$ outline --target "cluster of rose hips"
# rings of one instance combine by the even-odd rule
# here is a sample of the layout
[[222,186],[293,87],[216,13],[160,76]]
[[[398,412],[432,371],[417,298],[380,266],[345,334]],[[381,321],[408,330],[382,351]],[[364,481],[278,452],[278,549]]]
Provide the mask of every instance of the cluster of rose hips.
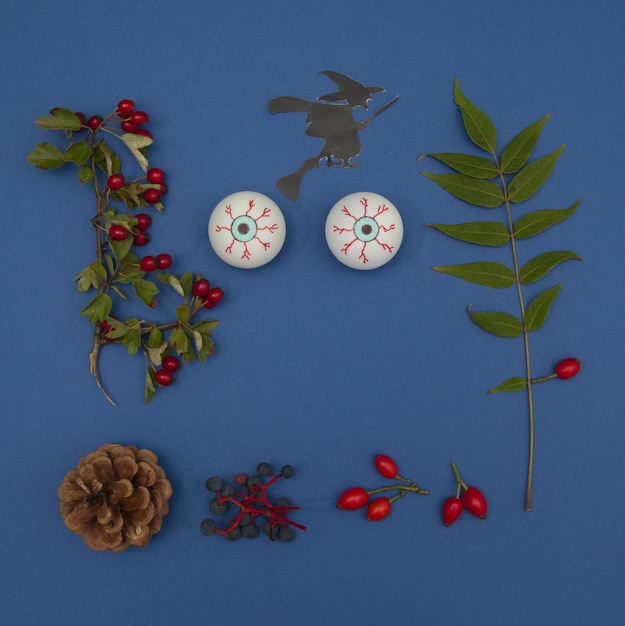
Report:
[[[207,518],[202,521],[200,527],[201,533],[207,536],[218,534],[229,540],[236,540],[242,537],[254,538],[260,535],[257,520],[261,520],[261,530],[272,541],[277,539],[283,542],[291,542],[295,536],[294,527],[305,532],[306,527],[288,518],[288,513],[301,509],[294,505],[286,498],[279,498],[271,502],[267,493],[268,489],[281,478],[290,479],[294,474],[294,468],[285,464],[277,474],[273,473],[268,463],[259,463],[255,475],[239,474],[234,478],[234,485],[224,483],[220,477],[214,476],[206,480],[206,489],[215,493],[215,497],[209,502],[209,511],[215,515],[223,515],[229,511],[232,515],[226,528],[219,528],[213,518]],[[237,486],[243,490],[236,492]]]
[[[363,487],[353,487],[342,493],[337,502],[337,508],[345,510],[357,510],[367,505],[366,512],[366,519],[370,521],[378,521],[387,517],[391,512],[393,502],[410,492],[421,495],[427,495],[430,491],[422,489],[413,481],[399,475],[397,463],[387,455],[379,454],[374,457],[375,467],[380,474],[386,478],[397,480],[403,484],[382,487],[366,491]],[[396,495],[390,498],[382,496],[371,499],[372,495],[390,491],[399,491]]]
[[[122,99],[116,108],[116,112],[120,120],[120,128],[126,132],[152,138],[151,132],[141,127],[149,121],[149,116],[146,112],[135,110],[135,102],[129,99]],[[87,119],[83,112],[76,111],[75,114],[79,119],[83,127],[89,128],[91,131],[95,131],[101,126],[104,121],[103,117],[96,114],[92,115]]]
[[454,473],[457,484],[457,489],[455,497],[450,497],[446,499],[443,505],[442,512],[443,522],[445,526],[449,526],[455,522],[460,516],[465,508],[470,513],[482,519],[486,519],[488,507],[486,499],[482,492],[477,488],[472,486],[468,486],[462,479],[455,463],[451,462],[451,466]]

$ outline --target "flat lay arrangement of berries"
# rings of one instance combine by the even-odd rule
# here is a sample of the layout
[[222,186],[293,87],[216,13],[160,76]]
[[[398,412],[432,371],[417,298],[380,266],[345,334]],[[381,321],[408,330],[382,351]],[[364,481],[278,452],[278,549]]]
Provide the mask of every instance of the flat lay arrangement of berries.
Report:
[[228,516],[229,520],[223,529],[213,518],[205,518],[200,525],[201,533],[206,536],[217,534],[232,541],[242,538],[256,538],[261,532],[272,541],[290,542],[296,537],[295,528],[305,532],[307,527],[290,519],[289,515],[294,511],[298,511],[300,507],[294,506],[288,498],[283,497],[271,500],[268,491],[279,479],[291,479],[294,475],[294,468],[290,465],[284,465],[278,473],[274,473],[269,464],[264,462],[257,465],[256,473],[249,476],[242,473],[235,476],[232,484],[224,482],[221,477],[215,476],[206,479],[206,489],[215,494],[208,504],[209,512],[217,516]]
[[[206,318],[198,319],[200,311],[213,308],[223,299],[224,291],[199,273],[187,272],[177,275],[168,271],[175,261],[170,254],[159,250],[157,254],[141,255],[139,251],[150,242],[151,212],[162,213],[164,209],[162,201],[168,190],[165,171],[149,165],[147,147],[153,143],[152,134],[144,125],[150,120],[147,113],[136,108],[132,100],[124,99],[105,117],[95,114],[89,117],[66,108],[55,108],[34,122],[41,128],[61,132],[66,143],[63,149],[47,141],[37,144],[27,157],[29,162],[42,169],[57,169],[69,164],[76,165],[79,183],[91,186],[95,197],[95,213],[89,218],[95,230],[96,258],[76,275],[78,291],[95,293],[81,312],[94,326],[93,341],[89,356],[90,370],[105,397],[114,404],[103,384],[98,365],[101,347],[113,343],[123,344],[131,355],[141,351],[145,358],[146,369],[144,399],[148,404],[158,389],[172,384],[181,364],[198,359],[203,362],[215,352],[211,333],[218,324],[217,320]],[[153,274],[157,282],[167,285],[183,299],[175,308],[171,321],[159,322],[133,317],[122,320],[115,316],[115,300],[128,300],[132,295],[150,310],[156,308],[159,286],[149,277]],[[122,171],[122,157],[108,144],[109,137],[121,143],[139,167],[141,175],[131,178]]]
[[525,510],[531,510],[534,458],[535,418],[532,385],[555,378],[566,379],[578,374],[580,362],[574,359],[565,359],[556,368],[555,375],[533,378],[530,354],[530,335],[543,327],[562,285],[557,284],[537,294],[529,303],[524,289],[543,278],[557,266],[566,261],[582,259],[577,253],[569,250],[545,251],[521,265],[518,251],[519,243],[565,221],[577,210],[579,199],[566,209],[539,209],[517,216],[518,206],[533,197],[549,178],[565,146],[561,146],[549,154],[529,161],[550,115],[537,120],[518,133],[501,151],[497,152],[497,131],[491,119],[463,93],[456,78],[454,86],[454,95],[468,138],[484,153],[479,155],[447,152],[423,154],[418,160],[430,157],[450,168],[452,173],[421,173],[451,195],[481,210],[501,209],[503,213],[501,221],[474,221],[455,224],[428,224],[433,228],[455,240],[492,248],[508,247],[511,265],[493,261],[482,261],[434,267],[436,271],[482,286],[499,289],[515,288],[519,316],[503,311],[474,311],[468,305],[468,315],[475,325],[493,335],[505,338],[523,338],[525,375],[510,377],[491,389],[489,393],[526,391],[529,417],[529,442]]
[[[398,499],[409,493],[420,495],[428,495],[430,490],[420,488],[413,480],[399,476],[398,467],[392,458],[386,455],[379,454],[374,457],[374,463],[377,470],[382,476],[388,479],[399,481],[400,483],[368,490],[360,486],[352,487],[344,491],[338,499],[336,506],[339,509],[352,511],[366,507],[365,516],[368,521],[379,521],[387,517],[392,511],[393,505]],[[388,492],[398,492],[391,497],[387,497]]]

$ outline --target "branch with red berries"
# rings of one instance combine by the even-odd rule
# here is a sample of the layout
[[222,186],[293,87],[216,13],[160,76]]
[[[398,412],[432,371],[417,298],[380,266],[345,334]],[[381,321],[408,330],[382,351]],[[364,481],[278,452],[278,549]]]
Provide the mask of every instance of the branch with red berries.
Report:
[[[218,320],[196,318],[201,310],[214,308],[224,296],[220,287],[211,287],[208,280],[199,273],[186,272],[181,275],[165,272],[172,264],[172,257],[165,253],[140,257],[135,250],[149,243],[148,230],[152,219],[147,212],[132,213],[137,209],[163,211],[162,197],[168,192],[163,170],[149,166],[147,147],[153,143],[152,135],[144,126],[149,120],[149,114],[135,109],[134,101],[124,99],[105,117],[93,115],[87,119],[82,113],[65,108],[53,108],[49,115],[41,116],[34,122],[41,128],[62,132],[65,140],[63,150],[50,142],[38,143],[26,158],[30,163],[42,169],[57,169],[71,163],[77,167],[79,183],[92,186],[96,208],[91,220],[95,232],[96,250],[95,259],[75,276],[79,292],[96,292],[81,312],[94,326],[93,343],[89,354],[90,370],[99,388],[111,403],[115,404],[104,388],[98,367],[100,348],[111,343],[121,343],[132,354],[142,351],[146,362],[145,402],[149,403],[158,388],[171,385],[182,361],[205,360],[215,352],[211,334]],[[162,323],[136,318],[121,320],[113,315],[115,301],[128,300],[131,294],[150,309],[156,308],[159,287],[146,276],[156,271],[156,281],[170,286],[183,300],[175,309],[173,321]],[[143,174],[130,180],[122,171],[122,159],[107,143],[109,137],[121,142],[139,166]]]

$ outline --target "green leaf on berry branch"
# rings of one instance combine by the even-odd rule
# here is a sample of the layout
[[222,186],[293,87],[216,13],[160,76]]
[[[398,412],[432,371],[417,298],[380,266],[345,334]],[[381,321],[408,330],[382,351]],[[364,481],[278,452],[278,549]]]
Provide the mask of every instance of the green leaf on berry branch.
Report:
[[436,266],[432,268],[436,271],[448,274],[472,283],[495,288],[508,288],[515,284],[515,276],[513,271],[504,264],[493,262],[474,262],[472,263],[462,264],[447,266]]
[[78,173],[78,179],[80,184],[86,184],[92,182],[94,177],[93,170],[88,166],[86,165],[79,168]]
[[485,180],[470,177],[463,174],[456,173],[448,174],[438,174],[422,172],[423,175],[437,184],[449,193],[460,199],[477,206],[488,208],[495,208],[500,206],[504,201],[503,193],[500,187],[495,183]]
[[35,120],[35,124],[42,128],[51,130],[78,131],[81,129],[81,124],[80,120],[76,114],[67,108],[55,108],[50,111],[50,116],[41,116]]
[[27,157],[28,162],[42,169],[54,169],[62,167],[65,163],[65,158],[63,153],[59,148],[48,142],[41,142],[43,143],[36,144],[34,150],[29,153]]
[[532,212],[518,219],[514,224],[513,231],[517,239],[525,239],[540,233],[552,226],[564,221],[574,213],[580,203],[579,198],[572,206],[566,209],[547,209]]
[[495,153],[497,138],[497,133],[494,125],[488,116],[480,109],[476,106],[462,93],[458,79],[456,78],[454,84],[454,91],[455,101],[460,109],[464,125],[469,138],[479,147],[490,153]]
[[149,137],[133,134],[135,133],[125,133],[120,138],[126,145],[137,161],[144,172],[147,172],[148,165],[148,161],[144,154],[140,150],[152,144],[153,140]]
[[73,162],[79,167],[84,165],[90,159],[92,151],[90,145],[85,141],[80,141],[70,145],[65,151],[64,158],[66,162]]
[[580,256],[574,252],[570,251],[555,251],[541,254],[528,262],[520,269],[519,273],[520,279],[523,284],[530,284],[542,278],[552,269],[558,264],[567,260],[583,260]]
[[482,329],[496,336],[507,338],[514,338],[520,336],[523,332],[523,325],[520,319],[510,314],[503,312],[485,312],[475,313],[471,311],[471,307],[469,307],[468,312],[473,322]]
[[473,178],[484,179],[490,180],[498,176],[498,171],[496,166],[493,161],[484,157],[468,154],[444,152],[445,153],[433,153],[420,156],[417,161],[429,156],[439,161],[444,163],[458,172]]
[[107,278],[107,273],[103,265],[99,261],[94,261],[73,278],[78,281],[77,287],[79,291],[84,292],[92,288],[98,288]]
[[507,244],[510,240],[510,236],[507,226],[501,222],[490,222],[483,221],[479,222],[475,222],[456,224],[437,224],[433,223],[428,225],[449,236],[458,240],[485,246],[499,247]]
[[519,133],[513,138],[502,152],[500,160],[500,166],[503,173],[514,173],[520,170],[529,158],[536,145],[544,127],[550,116],[549,113],[542,118],[531,124]]
[[499,385],[491,389],[488,393],[511,392],[516,392],[524,390],[526,386],[526,379],[519,377],[513,377],[506,380]]
[[112,301],[109,295],[104,293],[96,295],[81,311],[80,314],[88,316],[90,322],[95,323],[104,321],[109,314],[112,308]]
[[551,153],[530,163],[520,170],[510,182],[508,186],[508,197],[511,202],[518,203],[525,201],[535,194],[542,186],[550,176],[557,161],[565,146],[561,145],[558,149]]
[[155,284],[150,281],[143,279],[134,279],[132,282],[134,293],[147,306],[153,308],[154,297],[159,291]]
[[554,299],[558,294],[561,288],[561,284],[559,284],[547,290],[538,295],[529,305],[526,310],[524,318],[526,328],[530,331],[538,330],[544,323],[547,317]]

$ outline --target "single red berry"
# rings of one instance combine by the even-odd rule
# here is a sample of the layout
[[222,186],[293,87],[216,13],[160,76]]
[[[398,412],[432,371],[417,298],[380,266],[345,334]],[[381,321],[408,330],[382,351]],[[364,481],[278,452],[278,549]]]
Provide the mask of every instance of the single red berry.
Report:
[[369,502],[369,495],[363,487],[354,487],[345,491],[339,498],[336,506],[340,509],[347,510],[355,510],[360,508]]
[[162,369],[155,372],[155,379],[158,384],[162,386],[170,386],[173,382],[173,375],[171,371],[164,369]]
[[366,519],[370,521],[378,521],[383,519],[390,514],[392,507],[390,500],[385,497],[380,497],[370,502],[366,511]]
[[450,497],[444,502],[442,511],[443,521],[445,526],[449,526],[455,522],[460,516],[464,508],[464,502],[460,498]]
[[112,330],[112,328],[110,324],[107,320],[103,320],[101,324],[102,331],[104,335],[105,341],[110,342],[117,341],[114,339],[112,339],[108,337],[108,333]]
[[125,227],[119,224],[113,224],[109,229],[109,236],[114,240],[118,241],[122,241],[126,239],[128,232]]
[[161,183],[159,186],[159,192],[161,196],[166,195],[168,191],[168,187],[166,183]]
[[125,182],[124,176],[120,173],[116,173],[108,177],[107,184],[108,188],[114,191],[120,189],[124,186]]
[[140,266],[142,270],[146,272],[150,272],[154,271],[157,267],[157,259],[153,256],[147,256],[142,258],[140,262]]
[[191,292],[194,297],[198,297],[202,298],[206,296],[209,292],[211,288],[208,279],[201,279],[196,281],[193,286]]
[[235,476],[234,481],[235,485],[240,486],[242,486],[246,484],[248,479],[248,475],[244,473],[240,473]]
[[581,367],[581,363],[578,359],[572,358],[567,358],[557,363],[555,370],[556,375],[561,379],[567,379],[571,378],[575,376],[579,373]]
[[133,112],[135,104],[133,100],[127,99],[123,99],[118,103],[117,108],[118,113],[121,117],[125,118],[129,116]]
[[92,115],[87,121],[87,125],[91,130],[95,130],[99,127],[102,122],[102,117],[98,115]]
[[136,225],[137,229],[143,230],[147,229],[151,225],[151,220],[150,216],[144,213],[140,213],[136,215],[137,222]]
[[167,269],[171,266],[172,262],[172,257],[168,254],[158,254],[156,258],[158,269]]
[[149,236],[148,235],[145,231],[141,230],[139,230],[133,237],[133,241],[134,245],[138,246],[142,246],[147,244],[149,240]]
[[144,199],[151,204],[157,204],[160,200],[160,195],[157,189],[153,188],[148,188],[143,194]]
[[212,287],[208,292],[206,299],[211,304],[215,305],[223,299],[224,294],[223,290],[219,287]]
[[152,138],[152,135],[150,131],[146,129],[142,129],[140,128],[133,133],[140,136],[146,136],[144,137]]
[[166,370],[172,372],[177,372],[180,367],[180,362],[178,358],[174,356],[167,356],[162,359],[162,367]]
[[382,454],[375,455],[375,464],[376,468],[381,475],[387,478],[392,479],[398,477],[398,468],[395,462],[391,458],[387,456]]
[[156,184],[163,183],[165,174],[162,169],[156,168],[151,168],[147,173],[147,180],[151,183]]
[[[86,118],[84,114],[81,112],[77,111],[73,113],[77,116],[79,120],[82,127],[86,126],[87,124]],[[80,132],[84,129],[82,128],[81,128],[77,131],[73,131],[76,132]]]
[[464,491],[463,497],[464,505],[470,513],[482,519],[485,519],[487,515],[487,503],[486,499],[480,490],[474,487],[470,487]]
[[130,121],[134,124],[139,126],[146,123],[149,119],[148,114],[142,111],[134,111],[130,116]]
[[139,126],[128,120],[123,120],[120,125],[123,130],[128,133],[136,133],[136,132],[139,128]]

